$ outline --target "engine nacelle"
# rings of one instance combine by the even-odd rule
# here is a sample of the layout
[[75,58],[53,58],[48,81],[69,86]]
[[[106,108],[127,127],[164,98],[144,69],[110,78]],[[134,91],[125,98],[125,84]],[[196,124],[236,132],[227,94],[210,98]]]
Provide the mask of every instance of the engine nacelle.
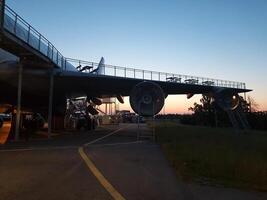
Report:
[[164,105],[165,98],[165,94],[162,89],[159,85],[153,82],[149,82],[145,81],[136,85],[132,90],[130,96],[130,104],[133,110],[137,113],[142,116],[153,116],[160,112],[160,111]]
[[91,101],[90,100],[94,103],[94,104],[99,106],[100,105],[102,104],[102,100],[98,98],[94,97],[87,97],[87,100]]
[[229,91],[225,90],[220,90],[222,91],[216,91],[214,95],[215,102],[224,110],[226,111],[229,110],[234,110],[238,107],[240,102],[240,98],[238,94],[237,93],[233,93]]

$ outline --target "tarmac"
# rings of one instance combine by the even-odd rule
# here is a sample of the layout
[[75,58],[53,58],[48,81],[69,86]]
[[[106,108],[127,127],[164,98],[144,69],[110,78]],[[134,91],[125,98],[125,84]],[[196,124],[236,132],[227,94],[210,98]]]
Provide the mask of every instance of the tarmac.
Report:
[[176,177],[173,170],[164,156],[159,145],[158,145],[150,138],[141,138],[137,141],[137,133],[149,133],[148,128],[143,124],[139,130],[136,124],[123,124],[119,125],[101,127],[94,131],[86,132],[69,132],[62,134],[54,134],[53,139],[39,138],[34,138],[27,142],[23,140],[16,142],[9,142],[0,146],[0,200],[9,200],[13,199],[24,200],[64,199],[68,200],[99,199],[133,199],[138,200],[149,199],[153,200],[162,199],[183,199],[187,200],[218,199],[267,200],[267,193],[251,191],[244,191],[235,189],[194,184],[184,183]]

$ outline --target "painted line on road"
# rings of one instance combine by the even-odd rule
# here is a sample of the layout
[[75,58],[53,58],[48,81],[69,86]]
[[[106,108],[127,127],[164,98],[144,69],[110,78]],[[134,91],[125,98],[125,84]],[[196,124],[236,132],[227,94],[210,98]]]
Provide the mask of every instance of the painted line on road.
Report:
[[125,200],[125,199],[109,182],[102,174],[93,163],[85,153],[83,147],[79,147],[79,152],[81,157],[82,157],[86,164],[93,174],[104,188],[106,189],[115,200]]
[[94,140],[88,143],[86,143],[82,146],[88,146],[97,142],[114,134],[126,128],[126,127],[122,128],[121,128],[114,131],[104,136]]
[[29,151],[44,150],[58,150],[71,149],[75,149],[79,146],[58,146],[54,147],[46,147],[40,148],[42,147],[38,148],[39,147],[35,148],[24,148],[10,149],[6,149],[0,150],[0,153],[5,152],[20,152]]
[[111,146],[113,146],[126,145],[133,144],[137,144],[147,142],[142,140],[138,141],[130,142],[114,143],[100,144],[91,145],[89,146],[96,147]]
[[88,146],[92,144],[110,136],[126,128],[127,127],[124,127],[116,130],[104,136],[90,142],[85,144],[81,147],[79,147],[78,151],[80,155],[90,170],[100,183],[109,193],[115,200],[125,200],[125,199],[112,185],[97,168],[95,165],[86,154],[84,151],[84,147]]

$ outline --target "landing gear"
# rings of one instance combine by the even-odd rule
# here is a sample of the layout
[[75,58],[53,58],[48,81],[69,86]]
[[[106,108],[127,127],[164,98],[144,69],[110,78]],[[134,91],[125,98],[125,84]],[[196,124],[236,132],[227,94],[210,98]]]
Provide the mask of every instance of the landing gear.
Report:
[[76,125],[77,130],[86,130],[90,131],[91,130],[95,130],[95,129],[97,126],[97,122],[94,117],[89,116],[85,118],[84,117],[82,118],[77,119],[77,127]]

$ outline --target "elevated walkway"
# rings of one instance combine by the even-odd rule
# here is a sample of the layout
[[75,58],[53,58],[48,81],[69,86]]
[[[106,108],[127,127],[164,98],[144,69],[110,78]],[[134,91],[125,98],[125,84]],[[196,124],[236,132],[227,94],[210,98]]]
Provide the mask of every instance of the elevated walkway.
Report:
[[[66,63],[70,65],[75,66],[78,71],[85,73],[91,73],[97,75],[112,76],[116,77],[136,79],[158,81],[165,82],[191,85],[210,86],[230,88],[239,89],[246,89],[245,83],[225,80],[215,79],[210,78],[193,76],[189,75],[185,75],[170,73],[160,72],[154,71],[144,70],[133,68],[117,66],[87,61],[70,58],[66,58]],[[97,69],[101,68],[101,70]]]
[[19,57],[21,61],[28,65],[32,65],[35,67],[54,67],[69,71],[74,71],[82,73],[90,73],[95,75],[119,77],[126,78],[167,82],[171,84],[184,84],[191,85],[210,86],[230,88],[238,89],[242,90],[246,89],[245,83],[223,80],[177,74],[160,72],[115,66],[111,65],[107,65],[101,62],[99,63],[91,62],[68,58],[66,58],[55,48],[53,44],[49,41],[41,34],[8,6],[3,4],[4,0],[0,1],[1,11],[1,23],[0,40],[1,48]]
[[38,64],[38,66],[50,67],[54,66],[59,67],[63,67],[64,63],[64,58],[60,52],[41,34],[21,17],[9,7],[6,5],[1,5],[5,7],[2,8],[1,31],[1,48],[19,57],[22,61],[27,63],[27,65],[34,65]]

